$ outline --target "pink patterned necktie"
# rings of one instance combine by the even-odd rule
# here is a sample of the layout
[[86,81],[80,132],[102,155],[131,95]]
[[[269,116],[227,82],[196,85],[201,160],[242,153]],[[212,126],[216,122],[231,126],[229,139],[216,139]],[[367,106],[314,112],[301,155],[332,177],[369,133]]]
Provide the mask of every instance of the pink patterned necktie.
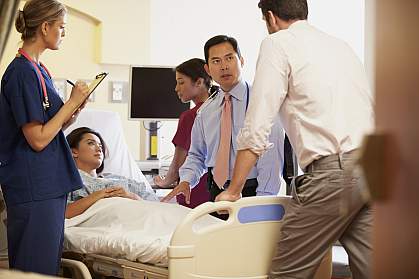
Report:
[[228,178],[229,172],[229,161],[230,153],[232,124],[231,115],[231,97],[229,93],[225,93],[224,98],[224,104],[221,116],[220,133],[220,140],[215,163],[214,170],[213,174],[214,180],[219,188],[222,189],[224,185]]

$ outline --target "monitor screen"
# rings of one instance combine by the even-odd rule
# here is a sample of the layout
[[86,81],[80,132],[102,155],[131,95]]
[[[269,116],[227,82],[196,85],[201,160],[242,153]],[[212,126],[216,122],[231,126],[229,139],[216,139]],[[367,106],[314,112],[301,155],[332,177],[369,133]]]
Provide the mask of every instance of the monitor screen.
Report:
[[140,66],[131,66],[130,71],[130,118],[133,119],[160,120],[177,120],[181,113],[189,109],[191,105],[188,103],[182,103],[179,99],[175,91],[176,82],[174,69],[170,67]]

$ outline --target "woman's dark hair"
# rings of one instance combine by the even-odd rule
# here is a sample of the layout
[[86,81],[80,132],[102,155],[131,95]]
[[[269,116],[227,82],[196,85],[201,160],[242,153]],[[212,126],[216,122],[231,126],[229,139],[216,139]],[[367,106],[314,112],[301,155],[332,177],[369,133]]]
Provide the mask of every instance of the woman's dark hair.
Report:
[[17,14],[15,22],[15,26],[17,31],[22,34],[20,38],[24,41],[35,37],[38,27],[42,25],[45,21],[51,23],[58,20],[67,13],[66,7],[61,3],[55,0],[30,0],[25,3],[23,10],[19,10]]
[[281,19],[286,21],[299,19],[302,20],[306,20],[308,15],[308,9],[307,0],[259,0],[258,6],[261,10],[263,15],[266,17],[268,11],[270,11]]
[[212,83],[212,79],[205,70],[204,65],[205,65],[205,61],[201,59],[197,58],[193,58],[191,59],[186,61],[182,63],[175,68],[175,71],[185,75],[189,77],[194,82],[195,82],[200,78],[202,78],[207,89],[208,91],[210,88]]
[[204,50],[205,60],[208,65],[209,53],[209,49],[214,46],[220,44],[227,42],[228,43],[232,46],[234,50],[237,54],[239,58],[241,57],[241,53],[238,44],[237,40],[232,37],[231,37],[224,35],[218,35],[211,38],[205,43]]
[[[94,135],[98,137],[101,143],[104,156],[105,157],[107,157],[107,148],[104,140],[100,134],[94,130],[87,127],[81,127],[74,130],[66,136],[66,139],[71,149],[72,148],[79,148],[79,144],[83,138],[84,135],[89,133]],[[96,173],[98,174],[102,172],[104,168],[104,161],[102,161],[102,164],[96,169]]]

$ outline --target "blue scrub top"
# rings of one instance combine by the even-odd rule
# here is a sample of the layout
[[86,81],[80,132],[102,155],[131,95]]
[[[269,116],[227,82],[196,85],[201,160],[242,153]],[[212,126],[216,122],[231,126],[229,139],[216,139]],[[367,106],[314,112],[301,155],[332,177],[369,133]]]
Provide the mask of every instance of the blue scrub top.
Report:
[[58,133],[50,143],[40,152],[34,151],[27,142],[22,131],[22,125],[32,122],[47,123],[59,110],[63,104],[54,87],[51,79],[43,68],[39,67],[45,80],[50,106],[45,112],[42,104],[43,98],[43,93],[40,81],[32,64],[24,56],[16,58],[11,62],[3,76],[1,83],[0,101],[0,182],[7,204],[11,205],[31,201],[55,198],[81,188],[83,184],[71,154],[69,146],[62,131]]

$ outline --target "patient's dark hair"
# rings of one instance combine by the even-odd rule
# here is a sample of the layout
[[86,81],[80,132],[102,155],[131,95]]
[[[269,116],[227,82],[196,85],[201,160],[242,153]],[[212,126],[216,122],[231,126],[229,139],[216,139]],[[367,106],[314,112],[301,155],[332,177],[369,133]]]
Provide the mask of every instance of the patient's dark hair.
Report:
[[[97,136],[99,139],[101,143],[104,156],[105,157],[107,157],[107,148],[104,140],[100,134],[96,131],[87,127],[81,127],[74,130],[66,136],[66,139],[71,149],[72,148],[78,148],[80,143],[83,138],[84,135],[89,133]],[[98,174],[102,172],[104,168],[104,161],[102,161],[102,164],[96,169],[96,173],[98,173]]]

